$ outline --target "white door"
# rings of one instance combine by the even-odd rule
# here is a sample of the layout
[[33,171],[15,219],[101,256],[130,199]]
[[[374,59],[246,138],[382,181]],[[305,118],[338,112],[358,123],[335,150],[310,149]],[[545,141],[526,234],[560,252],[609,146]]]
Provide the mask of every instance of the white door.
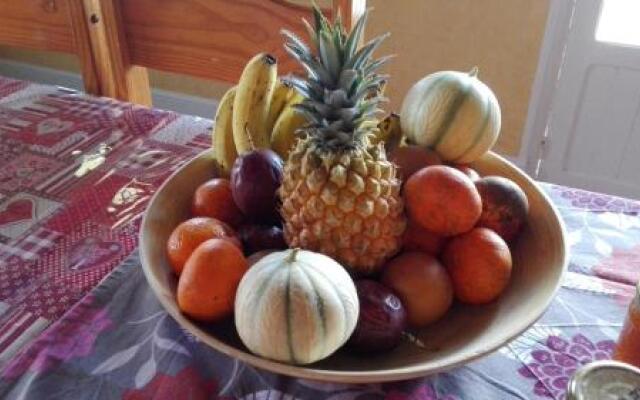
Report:
[[[541,84],[555,86],[546,118],[546,130],[542,142],[544,149],[536,154],[539,160],[537,178],[541,180],[640,199],[640,0],[578,0],[572,3],[572,13],[569,27],[564,38],[554,38],[563,40],[565,46],[559,53],[561,58],[556,82],[540,82]],[[536,146],[530,146],[535,153]]]

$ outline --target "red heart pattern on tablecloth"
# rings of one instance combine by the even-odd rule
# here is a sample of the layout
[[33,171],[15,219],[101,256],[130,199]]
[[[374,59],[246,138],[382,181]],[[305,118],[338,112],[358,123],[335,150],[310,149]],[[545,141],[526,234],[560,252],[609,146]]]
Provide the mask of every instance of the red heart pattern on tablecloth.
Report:
[[34,216],[35,205],[32,199],[23,198],[23,199],[14,200],[7,205],[4,210],[0,211],[0,226],[20,222],[27,220],[31,220]]
[[72,270],[82,270],[92,268],[109,260],[114,256],[120,253],[122,249],[122,243],[111,241],[106,241],[97,237],[86,237],[79,242],[72,246],[69,252],[67,267]]

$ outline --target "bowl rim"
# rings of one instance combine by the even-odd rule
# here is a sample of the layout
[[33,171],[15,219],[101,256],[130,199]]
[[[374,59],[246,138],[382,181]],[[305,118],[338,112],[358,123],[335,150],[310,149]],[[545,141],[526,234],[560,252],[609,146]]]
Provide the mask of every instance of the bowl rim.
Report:
[[171,181],[196,159],[207,157],[213,154],[211,149],[207,149],[187,161],[169,176],[155,193],[146,207],[140,227],[138,245],[140,262],[146,279],[154,294],[164,309],[176,322],[214,350],[258,368],[291,377],[329,382],[358,384],[363,383],[378,383],[403,380],[427,376],[453,369],[485,356],[506,345],[533,325],[542,316],[556,296],[568,266],[569,249],[566,238],[566,227],[556,207],[548,196],[537,183],[518,167],[503,157],[490,150],[484,157],[489,156],[509,165],[521,179],[525,180],[536,189],[550,209],[561,234],[561,251],[562,267],[551,294],[545,301],[539,303],[534,312],[529,313],[530,317],[525,319],[511,334],[492,338],[482,350],[462,356],[452,356],[453,361],[445,365],[438,365],[428,368],[418,366],[404,367],[395,371],[343,371],[313,368],[302,365],[290,365],[260,357],[238,348],[224,343],[202,329],[170,303],[169,299],[162,295],[164,288],[154,278],[150,264],[146,259],[143,243],[147,242],[146,236],[148,221],[148,210],[154,205],[160,195],[166,191]]

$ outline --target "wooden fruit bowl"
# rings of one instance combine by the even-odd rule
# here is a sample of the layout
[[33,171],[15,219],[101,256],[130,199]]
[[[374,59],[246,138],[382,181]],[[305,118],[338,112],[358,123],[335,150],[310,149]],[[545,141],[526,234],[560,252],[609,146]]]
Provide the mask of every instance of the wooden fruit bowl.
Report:
[[150,202],[143,221],[140,236],[140,255],[143,269],[150,286],[168,313],[182,326],[212,348],[262,369],[297,377],[326,381],[356,383],[391,381],[423,376],[442,371],[467,363],[499,348],[523,332],[539,318],[553,298],[567,264],[568,255],[563,224],[554,206],[534,181],[506,160],[493,153],[489,153],[472,165],[481,175],[499,175],[512,179],[526,192],[530,205],[528,223],[513,249],[513,274],[509,286],[496,302],[483,306],[464,306],[457,303],[443,319],[419,332],[418,336],[428,349],[422,349],[407,341],[391,352],[372,357],[354,356],[343,350],[320,362],[306,366],[293,366],[264,359],[250,353],[240,341],[232,322],[205,325],[189,319],[179,311],[175,296],[177,281],[168,263],[165,251],[165,244],[174,227],[189,217],[191,199],[196,187],[216,175],[212,151],[206,151],[185,165],[163,184]]

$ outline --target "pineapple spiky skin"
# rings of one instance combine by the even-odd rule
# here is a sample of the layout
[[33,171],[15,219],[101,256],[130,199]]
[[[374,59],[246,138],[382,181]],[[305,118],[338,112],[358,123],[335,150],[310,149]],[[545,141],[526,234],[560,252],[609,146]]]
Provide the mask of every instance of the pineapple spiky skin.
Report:
[[399,250],[405,226],[402,200],[400,196],[400,182],[397,178],[395,166],[387,160],[383,148],[372,148],[368,151],[356,150],[343,154],[322,154],[302,139],[292,152],[285,167],[283,183],[279,193],[283,201],[281,212],[285,222],[284,227],[285,238],[291,247],[299,247],[323,253],[335,259],[359,276],[376,272],[384,261]]
[[307,73],[307,79],[291,78],[291,84],[303,95],[303,101],[295,107],[307,119],[307,124],[298,131],[300,136],[286,163],[279,193],[282,203],[285,238],[290,247],[299,247],[323,253],[334,258],[356,275],[372,274],[379,270],[385,261],[400,249],[402,235],[406,224],[400,192],[400,182],[396,175],[396,167],[386,159],[383,145],[373,146],[371,142],[378,124],[377,116],[382,99],[382,86],[388,78],[375,72],[389,57],[374,60],[370,57],[386,36],[380,36],[359,47],[368,11],[357,22],[348,36],[338,16],[331,24],[318,8],[314,7],[314,28],[304,20],[310,37],[311,47],[290,32],[284,31],[286,51],[302,65]]

